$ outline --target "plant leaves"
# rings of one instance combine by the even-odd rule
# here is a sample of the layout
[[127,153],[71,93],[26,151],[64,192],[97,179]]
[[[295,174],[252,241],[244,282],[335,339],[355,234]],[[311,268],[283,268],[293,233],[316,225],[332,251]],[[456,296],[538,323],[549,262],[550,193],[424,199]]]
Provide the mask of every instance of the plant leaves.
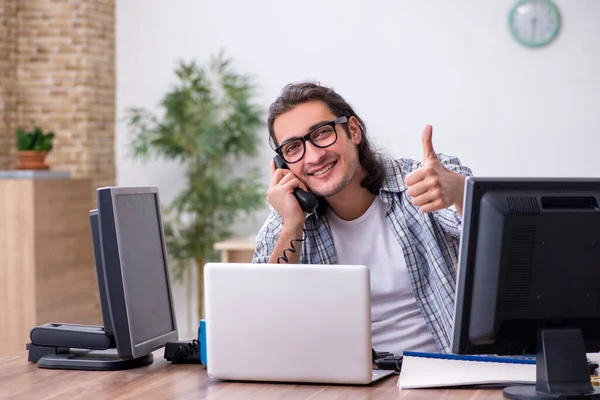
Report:
[[55,136],[54,132],[50,131],[46,133],[38,126],[34,126],[33,130],[29,132],[21,128],[17,128],[15,132],[16,136],[16,142],[17,150],[22,151],[49,151],[53,149],[53,140]]
[[258,154],[259,136],[262,132],[264,111],[254,103],[256,89],[250,77],[234,72],[232,61],[221,52],[212,58],[206,67],[193,62],[178,61],[174,70],[175,82],[160,101],[160,116],[145,109],[132,107],[126,111],[126,120],[130,139],[129,153],[132,158],[148,162],[153,158],[182,162],[186,169],[186,186],[164,209],[163,219],[168,252],[174,279],[183,279],[186,269],[195,263],[213,261],[218,259],[213,247],[214,243],[231,236],[231,225],[237,218],[248,215],[264,206],[264,194],[266,190],[260,183],[260,175],[257,170],[239,171],[236,167],[244,157],[249,160]]

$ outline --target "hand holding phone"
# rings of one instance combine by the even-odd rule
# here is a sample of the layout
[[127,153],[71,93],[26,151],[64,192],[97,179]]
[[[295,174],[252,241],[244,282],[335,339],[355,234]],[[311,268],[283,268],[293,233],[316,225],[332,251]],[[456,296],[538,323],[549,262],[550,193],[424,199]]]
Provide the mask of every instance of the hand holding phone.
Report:
[[[316,196],[303,189],[307,187],[290,171],[282,173],[276,171],[280,169],[289,171],[289,168],[281,156],[278,155],[273,158],[275,169],[272,173],[271,185],[268,192],[268,197],[271,204],[282,216],[286,222],[290,220],[302,224],[304,220],[304,212],[309,213],[314,211],[318,205],[318,200]],[[295,203],[290,203],[286,198],[290,193],[290,188],[293,188],[292,192],[293,196],[292,198]]]

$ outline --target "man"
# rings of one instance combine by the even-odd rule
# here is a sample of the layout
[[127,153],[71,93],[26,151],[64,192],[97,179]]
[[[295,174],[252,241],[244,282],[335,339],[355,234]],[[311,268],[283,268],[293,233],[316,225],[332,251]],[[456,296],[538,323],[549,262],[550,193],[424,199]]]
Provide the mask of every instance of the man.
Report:
[[[374,350],[399,354],[404,350],[442,352],[450,352],[456,276],[465,177],[472,173],[455,158],[435,153],[432,144],[432,126],[426,126],[422,134],[423,160],[393,159],[372,149],[362,120],[346,101],[332,89],[312,83],[287,85],[269,110],[268,124],[271,143],[276,152],[284,157],[290,169],[276,169],[271,161],[271,180],[267,195],[271,212],[259,233],[253,262],[261,263],[366,264],[371,273],[372,338]],[[305,214],[293,194],[296,187],[319,195],[321,204],[317,212]]]

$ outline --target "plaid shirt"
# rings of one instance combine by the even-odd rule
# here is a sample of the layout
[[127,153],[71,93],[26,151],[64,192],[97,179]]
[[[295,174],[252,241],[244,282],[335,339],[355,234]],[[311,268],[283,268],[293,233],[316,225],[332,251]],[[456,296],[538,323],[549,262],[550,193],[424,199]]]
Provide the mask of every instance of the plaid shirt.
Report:
[[[413,290],[418,305],[440,351],[449,354],[452,333],[456,279],[461,225],[462,221],[454,206],[425,214],[411,204],[411,200],[406,193],[407,187],[404,180],[407,175],[421,166],[420,162],[409,159],[392,159],[380,155],[381,162],[386,174],[379,196],[386,205],[386,220],[403,250]],[[327,219],[310,213],[306,218],[305,229],[305,239],[302,243],[299,263],[322,264],[337,264],[336,249]],[[253,259],[253,263],[267,263],[274,250],[282,228],[282,220],[278,213],[270,206],[271,212],[257,236],[257,245]],[[466,176],[472,175],[470,169],[462,165],[458,159],[444,154],[438,154],[441,163],[450,170]],[[363,245],[365,253],[371,250],[368,245]]]

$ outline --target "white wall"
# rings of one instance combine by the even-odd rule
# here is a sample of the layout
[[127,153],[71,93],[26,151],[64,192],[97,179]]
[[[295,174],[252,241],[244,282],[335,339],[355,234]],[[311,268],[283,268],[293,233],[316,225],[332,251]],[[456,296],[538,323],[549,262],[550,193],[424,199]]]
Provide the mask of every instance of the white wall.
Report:
[[[286,83],[311,78],[335,87],[355,108],[367,124],[370,134],[378,145],[396,156],[421,158],[420,133],[425,123],[434,125],[435,150],[456,155],[478,175],[509,176],[599,176],[600,170],[597,153],[600,146],[600,23],[600,2],[593,0],[555,0],[560,10],[563,23],[558,39],[548,47],[534,50],[521,47],[510,36],[506,23],[508,12],[515,0],[415,1],[305,0],[301,2],[257,0],[251,1],[217,0],[122,0],[117,2],[117,112],[120,119],[126,107],[137,106],[155,109],[161,97],[174,81],[172,72],[177,59],[204,61],[224,47],[237,69],[255,76],[261,88],[260,102],[266,109]],[[182,170],[176,166],[157,163],[142,165],[132,162],[126,155],[126,128],[120,121],[117,125],[117,183],[121,185],[158,184],[164,201],[170,201],[183,184]],[[252,234],[260,225],[263,212],[252,221],[239,225],[239,233]],[[272,155],[265,139],[261,148],[266,185],[269,159]],[[181,324],[185,325],[182,292],[177,292]]]

